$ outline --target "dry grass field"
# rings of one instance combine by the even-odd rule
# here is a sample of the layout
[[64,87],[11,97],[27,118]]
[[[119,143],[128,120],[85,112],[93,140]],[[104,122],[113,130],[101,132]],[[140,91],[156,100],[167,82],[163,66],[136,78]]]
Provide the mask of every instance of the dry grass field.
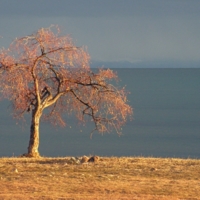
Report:
[[90,200],[126,200],[130,199],[135,200],[141,199],[146,200],[193,200],[200,199],[200,160],[186,159],[158,158],[126,157],[102,157],[98,162],[79,164],[71,162],[71,158],[39,158],[35,159],[31,158],[0,158],[0,199],[10,200],[19,199],[27,200],[32,199],[44,200],[49,199]]

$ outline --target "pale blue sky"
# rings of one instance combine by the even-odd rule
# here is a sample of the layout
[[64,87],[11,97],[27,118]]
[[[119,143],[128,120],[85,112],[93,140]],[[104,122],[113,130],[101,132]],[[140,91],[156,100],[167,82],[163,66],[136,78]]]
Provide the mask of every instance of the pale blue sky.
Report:
[[44,0],[40,1],[22,0],[1,0],[0,3],[0,37],[0,47],[4,46],[8,47],[9,43],[15,38],[31,34],[39,28],[44,27],[48,27],[52,24],[58,24],[62,30],[62,34],[70,34],[78,46],[87,46],[92,60],[99,61],[109,62],[125,61],[142,64],[143,63],[177,63],[178,68],[185,63],[189,67],[196,62],[196,66],[200,65],[200,0],[105,0]]

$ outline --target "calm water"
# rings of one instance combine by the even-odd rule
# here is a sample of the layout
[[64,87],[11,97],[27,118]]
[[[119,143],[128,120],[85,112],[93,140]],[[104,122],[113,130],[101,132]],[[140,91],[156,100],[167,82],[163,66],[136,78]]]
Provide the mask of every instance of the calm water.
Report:
[[[102,156],[144,156],[165,157],[200,158],[200,69],[116,69],[121,80],[120,85],[127,85],[127,89],[132,93],[129,96],[130,103],[134,109],[134,120],[127,123],[123,130],[123,134],[120,138],[115,134],[106,134],[102,136],[96,133],[90,138],[91,125],[84,127],[77,125],[72,118],[69,122],[71,128],[55,128],[45,123],[41,124],[40,137],[40,154],[46,156],[76,156],[92,154],[96,154]],[[0,156],[7,156],[18,155],[26,152],[29,138],[29,121],[22,126],[16,124],[10,115],[6,102],[0,102]]]

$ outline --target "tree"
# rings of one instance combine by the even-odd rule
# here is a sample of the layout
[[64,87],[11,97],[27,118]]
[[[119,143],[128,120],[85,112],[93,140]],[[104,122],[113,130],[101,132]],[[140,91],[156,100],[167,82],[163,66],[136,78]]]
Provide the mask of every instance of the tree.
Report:
[[17,39],[13,41],[8,49],[1,49],[0,54],[0,88],[1,96],[10,100],[13,105],[13,115],[18,118],[23,117],[25,113],[32,112],[32,118],[30,130],[30,137],[27,156],[31,157],[35,157],[39,156],[38,148],[39,146],[39,127],[41,116],[56,125],[66,125],[63,116],[64,113],[73,114],[83,123],[87,122],[89,118],[95,123],[95,129],[102,133],[111,131],[113,127],[119,134],[121,127],[132,114],[132,108],[126,103],[127,99],[127,95],[124,88],[118,89],[111,84],[112,79],[117,79],[116,73],[109,69],[100,69],[95,73],[91,70],[89,64],[90,58],[85,48],[75,46],[72,40],[69,36],[61,36],[59,28],[54,26],[54,27],[40,29],[34,34]]

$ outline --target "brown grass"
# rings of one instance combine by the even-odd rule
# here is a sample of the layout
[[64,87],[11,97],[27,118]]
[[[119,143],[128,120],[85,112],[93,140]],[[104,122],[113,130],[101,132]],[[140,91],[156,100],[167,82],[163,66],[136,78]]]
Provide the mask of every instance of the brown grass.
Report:
[[157,158],[123,157],[119,158],[115,157],[102,157],[97,163],[79,164],[70,164],[70,158],[40,158],[36,159],[30,158],[0,158],[0,199],[57,199],[81,200],[86,199],[90,200],[121,199],[126,200],[131,199],[136,200],[140,199],[149,200],[195,200],[200,199],[200,160],[185,159]]

